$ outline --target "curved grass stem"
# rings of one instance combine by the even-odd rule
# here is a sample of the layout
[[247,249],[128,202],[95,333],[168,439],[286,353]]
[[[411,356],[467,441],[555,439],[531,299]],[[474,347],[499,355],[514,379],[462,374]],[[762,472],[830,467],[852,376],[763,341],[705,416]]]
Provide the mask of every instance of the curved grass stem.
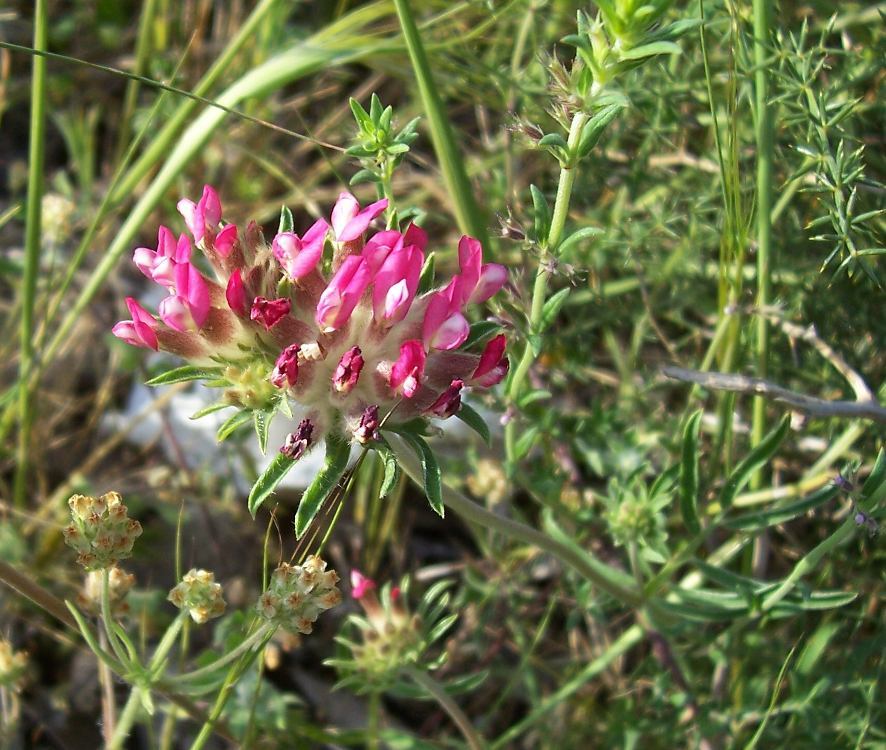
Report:
[[487,746],[474,728],[469,719],[443,687],[426,672],[411,666],[405,666],[402,671],[414,682],[426,690],[449,716],[462,734],[471,750],[483,750]]

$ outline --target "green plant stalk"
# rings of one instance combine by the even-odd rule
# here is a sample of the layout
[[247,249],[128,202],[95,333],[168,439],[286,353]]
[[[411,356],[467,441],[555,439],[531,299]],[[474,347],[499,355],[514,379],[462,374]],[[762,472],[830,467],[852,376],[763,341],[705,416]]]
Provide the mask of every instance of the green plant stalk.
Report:
[[439,683],[431,677],[428,673],[413,666],[406,666],[401,669],[409,678],[428,692],[449,716],[459,729],[471,750],[484,750],[486,745],[467,717],[458,705]]
[[431,69],[423,43],[409,4],[408,0],[393,0],[428,122],[432,141],[448,191],[454,201],[457,221],[462,231],[475,237],[485,247],[490,246],[485,217],[474,196],[469,177],[464,167],[464,159],[457,147],[451,125],[432,75]]
[[141,703],[141,688],[137,687],[133,687],[130,692],[128,699],[123,709],[120,714],[111,739],[108,745],[108,750],[122,750],[136,720],[138,716],[139,710]]
[[571,679],[558,690],[548,696],[525,717],[510,727],[490,744],[490,750],[496,750],[514,746],[514,740],[549,712],[555,709],[584,686],[594,677],[602,672],[614,661],[644,639],[644,629],[636,623],[629,628],[599,656],[591,662],[577,675]]
[[164,634],[153,655],[149,665],[149,669],[152,673],[156,672],[166,658],[174,643],[182,629],[188,616],[187,611],[182,610],[169,626]]
[[102,571],[101,602],[101,618],[105,629],[108,642],[118,660],[124,665],[128,665],[129,661],[121,644],[115,630],[111,614],[110,599],[109,569],[105,567]]
[[168,683],[172,685],[201,679],[210,676],[217,670],[234,661],[242,655],[247,653],[263,641],[270,639],[277,627],[269,623],[266,623],[234,649],[215,661],[197,670],[170,678]]
[[[547,290],[547,286],[552,270],[548,263],[550,254],[555,253],[560,242],[568,214],[572,192],[576,176],[576,165],[570,164],[561,169],[549,234],[542,250],[542,256],[535,276],[528,323],[530,335],[534,335],[541,320]],[[507,383],[507,399],[511,404],[518,398],[524,381],[535,358],[532,342],[527,341],[522,357]],[[577,147],[587,116],[582,113],[577,113],[572,120],[567,143],[571,154]],[[509,464],[513,461],[516,439],[516,425],[512,419],[505,427],[505,442],[506,454]]]
[[[757,287],[756,306],[761,309],[769,304],[771,297],[772,216],[772,190],[774,153],[773,116],[769,100],[769,73],[767,65],[769,38],[772,20],[772,0],[753,0],[753,17],[755,85],[757,168],[756,183],[757,239]],[[768,322],[764,316],[756,316],[756,375],[760,378],[767,378],[769,353]],[[757,395],[753,402],[751,437],[752,447],[759,443],[766,431],[765,414],[765,399]],[[761,468],[752,475],[750,485],[752,490],[759,489],[762,483],[763,474]]]
[[[519,541],[546,551],[617,600],[629,606],[638,607],[643,603],[643,598],[635,589],[622,583],[623,574],[594,558],[577,546],[569,546],[549,535],[511,519],[500,516],[471,501],[458,491],[443,483],[442,487],[443,503],[466,520]],[[403,470],[420,486],[424,486],[421,469],[414,454],[398,435],[386,431],[385,436],[392,447]]]
[[[34,313],[41,244],[41,207],[43,192],[45,117],[46,65],[45,58],[36,55],[32,62],[31,98],[24,270],[21,292],[22,303],[20,333],[19,389],[18,397],[19,419],[18,451],[13,494],[15,507],[21,509],[25,507],[30,436],[33,419],[31,390],[28,386],[34,355],[33,337]],[[33,47],[38,50],[45,50],[47,43],[47,12],[45,0],[36,0],[34,8],[34,26]]]

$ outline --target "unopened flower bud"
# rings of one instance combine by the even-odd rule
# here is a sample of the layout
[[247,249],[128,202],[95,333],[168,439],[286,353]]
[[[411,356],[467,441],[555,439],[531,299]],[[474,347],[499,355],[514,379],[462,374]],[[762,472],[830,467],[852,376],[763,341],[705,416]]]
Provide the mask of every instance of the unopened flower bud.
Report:
[[278,388],[283,388],[295,385],[298,374],[298,358],[300,346],[296,344],[292,344],[284,349],[276,360],[275,366],[270,376],[270,380],[273,385]]
[[294,460],[300,459],[313,443],[312,436],[314,425],[310,419],[305,419],[300,422],[296,431],[287,435],[284,444],[280,449],[280,453]]
[[378,440],[380,436],[378,431],[380,423],[378,405],[370,405],[364,409],[359,426],[355,429],[354,434],[357,441],[364,445],[370,442]]
[[461,391],[464,385],[464,381],[460,379],[454,379],[449,386],[428,409],[428,412],[445,419],[456,413],[461,408]]
[[191,569],[183,578],[181,582],[171,590],[168,596],[168,600],[180,609],[188,611],[194,622],[201,624],[224,613],[225,607],[221,584],[215,582],[213,573],[202,569]]
[[338,392],[346,395],[355,387],[361,372],[364,365],[364,361],[361,350],[359,346],[354,346],[343,355],[337,366],[332,379],[334,389]]

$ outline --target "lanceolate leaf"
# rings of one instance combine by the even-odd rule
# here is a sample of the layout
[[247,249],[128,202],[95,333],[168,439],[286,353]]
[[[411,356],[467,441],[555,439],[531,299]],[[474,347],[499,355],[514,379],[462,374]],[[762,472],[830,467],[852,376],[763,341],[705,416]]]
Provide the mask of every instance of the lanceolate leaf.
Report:
[[296,538],[301,538],[316,516],[325,501],[333,491],[346,470],[350,453],[350,443],[343,437],[330,433],[326,439],[326,456],[324,464],[310,485],[303,494],[295,518],[295,530]]
[[440,468],[432,451],[423,438],[412,433],[400,432],[402,439],[410,445],[418,456],[421,464],[426,494],[431,506],[440,516],[444,517],[444,507],[442,499],[442,484]]
[[272,461],[252,487],[248,500],[248,509],[251,515],[255,517],[257,510],[275,490],[278,484],[295,464],[294,460],[282,454],[278,454]]
[[397,485],[400,475],[400,470],[393,452],[386,443],[381,443],[374,447],[383,461],[384,473],[379,492],[380,497],[385,497],[389,495]]
[[761,530],[768,527],[784,523],[808,512],[826,503],[835,497],[839,491],[834,485],[828,485],[807,497],[787,504],[779,508],[759,512],[747,513],[725,522],[725,526],[731,529],[749,531]]
[[182,382],[218,378],[222,371],[221,368],[191,366],[189,365],[173,369],[155,377],[147,381],[145,385],[153,386],[167,385]]
[[271,413],[259,410],[253,411],[254,426],[259,443],[259,447],[262,454],[266,453],[268,437],[268,428],[271,416]]
[[688,420],[684,431],[682,445],[682,458],[680,466],[680,505],[684,523],[693,534],[699,533],[701,529],[698,516],[697,507],[699,488],[699,450],[698,445],[701,419],[703,412],[699,409]]
[[760,467],[766,464],[775,453],[787,434],[790,426],[790,416],[786,415],[777,427],[765,436],[761,441],[733,470],[721,492],[719,500],[722,509],[728,509],[738,493],[750,479],[751,475]]
[[222,424],[218,429],[216,435],[217,442],[222,442],[228,438],[235,431],[240,427],[244,425],[252,419],[252,413],[247,410],[242,410],[233,415]]
[[466,403],[462,403],[460,410],[456,414],[456,416],[481,436],[488,445],[491,445],[492,440],[488,425],[480,414]]

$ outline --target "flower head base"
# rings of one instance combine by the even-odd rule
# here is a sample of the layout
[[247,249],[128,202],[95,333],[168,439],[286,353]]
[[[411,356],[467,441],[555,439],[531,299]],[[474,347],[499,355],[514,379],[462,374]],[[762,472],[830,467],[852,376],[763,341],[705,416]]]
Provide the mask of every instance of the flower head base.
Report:
[[134,542],[143,532],[138,521],[129,518],[121,497],[117,492],[110,492],[98,498],[74,494],[68,501],[72,514],[73,523],[63,530],[65,542],[78,552],[78,562],[88,571],[100,570],[111,567],[130,556]]
[[221,584],[215,582],[213,573],[202,569],[192,569],[182,577],[182,581],[169,592],[168,600],[178,608],[188,612],[194,622],[201,624],[224,613],[226,605],[223,596]]
[[260,597],[257,610],[265,619],[291,632],[310,634],[320,613],[340,603],[341,593],[337,586],[339,578],[334,570],[326,571],[326,562],[315,555],[307,558],[303,565],[282,564],[274,571],[269,588]]
[[[109,571],[109,598],[111,614],[113,618],[118,619],[128,614],[130,607],[126,599],[130,590],[135,582],[135,576],[124,571],[115,565]],[[77,603],[79,608],[93,615],[98,615],[101,610],[102,584],[103,575],[102,571],[91,571],[86,576],[83,587],[77,596]]]
[[9,642],[4,639],[0,639],[0,687],[9,688],[15,687],[23,675],[27,667],[27,655],[23,652],[14,650]]

